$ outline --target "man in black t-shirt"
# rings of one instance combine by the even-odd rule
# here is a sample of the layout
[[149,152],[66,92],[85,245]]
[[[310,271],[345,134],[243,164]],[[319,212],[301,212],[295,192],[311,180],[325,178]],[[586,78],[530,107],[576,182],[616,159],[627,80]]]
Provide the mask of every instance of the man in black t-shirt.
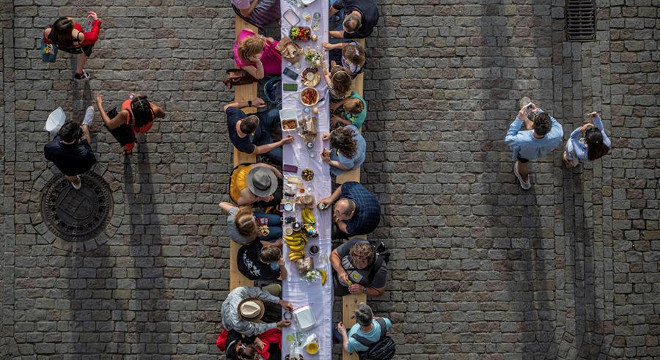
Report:
[[330,30],[329,34],[331,38],[355,39],[368,37],[373,31],[378,21],[379,17],[378,8],[374,0],[336,0],[332,5],[329,12],[331,18],[336,14],[343,10],[345,15],[343,19],[343,30]]
[[97,161],[90,146],[91,139],[90,134],[90,129],[94,113],[94,109],[90,105],[87,109],[82,125],[71,121],[64,124],[60,129],[54,139],[44,146],[44,154],[47,160],[52,161],[59,170],[63,173],[65,178],[69,181],[76,190],[80,189],[82,185],[80,175],[90,170]]
[[238,250],[237,263],[239,271],[248,278],[252,280],[282,280],[286,278],[287,274],[280,247],[281,245],[272,244],[264,245],[260,240],[255,240],[250,243],[243,246]]
[[253,115],[247,115],[240,109],[246,107],[265,107],[265,102],[261,99],[257,97],[254,101],[240,102],[235,102],[227,105],[223,108],[226,113],[229,138],[236,149],[242,152],[255,155],[264,154],[276,164],[281,165],[283,156],[281,146],[286,143],[293,142],[293,136],[289,135],[281,140],[274,143],[270,133],[276,125],[279,130],[279,112],[277,108],[266,111],[259,112]]

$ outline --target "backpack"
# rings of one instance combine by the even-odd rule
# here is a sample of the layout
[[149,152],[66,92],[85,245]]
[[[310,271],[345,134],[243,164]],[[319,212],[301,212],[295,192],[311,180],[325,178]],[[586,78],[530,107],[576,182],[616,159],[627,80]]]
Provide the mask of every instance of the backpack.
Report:
[[390,254],[389,249],[385,246],[383,242],[379,240],[368,240],[374,251],[375,256],[374,265],[372,266],[372,270],[369,274],[369,281],[372,282],[375,276],[378,269],[382,266],[383,262],[386,264],[389,262]]
[[375,342],[367,339],[359,335],[355,334],[351,336],[361,344],[368,347],[368,350],[360,353],[358,353],[360,360],[391,360],[394,356],[396,347],[394,341],[387,335],[386,324],[382,318],[375,319],[380,326],[381,331],[381,335],[379,340]]

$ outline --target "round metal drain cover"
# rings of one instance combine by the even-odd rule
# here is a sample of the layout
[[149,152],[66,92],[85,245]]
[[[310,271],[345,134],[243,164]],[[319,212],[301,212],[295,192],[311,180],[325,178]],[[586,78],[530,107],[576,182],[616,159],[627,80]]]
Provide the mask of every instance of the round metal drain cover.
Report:
[[82,186],[81,190],[75,190],[69,181],[62,176],[55,176],[44,187],[41,206],[43,218],[50,231],[57,236],[68,241],[85,241],[93,238],[103,231],[108,223],[113,211],[113,203],[110,188],[103,178],[94,173],[81,174]]

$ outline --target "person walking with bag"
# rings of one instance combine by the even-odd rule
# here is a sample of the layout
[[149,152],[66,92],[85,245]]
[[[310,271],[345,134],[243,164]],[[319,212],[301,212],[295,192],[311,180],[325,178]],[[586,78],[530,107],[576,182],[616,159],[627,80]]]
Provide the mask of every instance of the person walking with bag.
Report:
[[82,186],[80,175],[90,170],[97,161],[90,145],[91,141],[90,130],[94,114],[94,109],[90,105],[87,109],[82,125],[72,121],[65,123],[59,130],[57,135],[48,143],[44,147],[44,154],[46,159],[53,162],[56,167],[61,171],[66,179],[70,182],[74,189],[79,190]]
[[98,93],[96,100],[97,106],[106,127],[124,149],[124,155],[131,155],[135,144],[137,134],[145,133],[152,127],[153,123],[156,118],[164,118],[166,114],[162,108],[149,102],[147,96],[138,95],[131,93],[128,99],[122,103],[120,111],[115,108],[106,113],[103,107],[103,101],[102,94]]
[[43,31],[44,44],[54,44],[58,50],[78,55],[76,69],[74,76],[74,80],[83,80],[89,78],[90,75],[84,70],[87,59],[91,54],[94,46],[99,37],[101,22],[95,12],[91,11],[87,14],[93,19],[92,27],[88,32],[84,32],[83,28],[80,24],[75,22],[71,17],[61,17]]

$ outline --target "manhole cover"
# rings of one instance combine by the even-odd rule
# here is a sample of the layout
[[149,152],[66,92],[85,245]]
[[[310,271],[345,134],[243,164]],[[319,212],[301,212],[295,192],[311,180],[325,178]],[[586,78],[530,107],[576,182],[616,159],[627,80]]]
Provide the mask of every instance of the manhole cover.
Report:
[[55,176],[44,187],[41,204],[43,219],[53,234],[67,241],[83,241],[94,238],[106,227],[112,214],[113,208],[113,203],[110,188],[103,178],[95,173],[81,174],[82,182],[81,190],[75,190],[63,176]]

